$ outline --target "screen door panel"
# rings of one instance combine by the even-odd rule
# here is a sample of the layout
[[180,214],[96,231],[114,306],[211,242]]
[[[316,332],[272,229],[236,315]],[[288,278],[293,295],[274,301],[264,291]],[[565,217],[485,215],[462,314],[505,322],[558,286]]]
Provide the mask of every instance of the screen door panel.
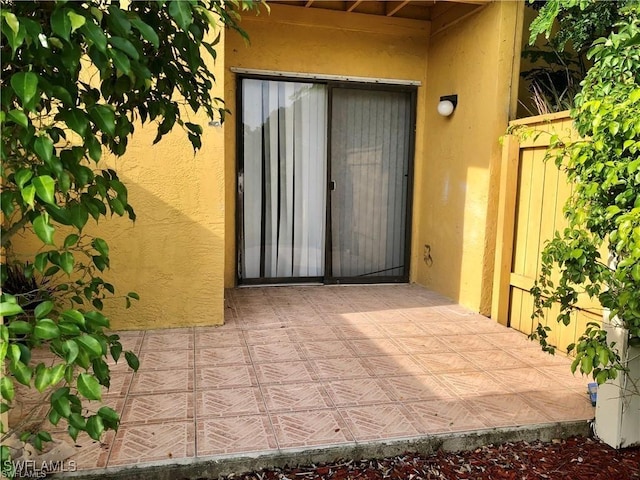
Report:
[[379,91],[368,89],[337,88],[332,91],[331,110],[330,170],[331,190],[330,210],[331,224],[331,276],[337,278],[407,277],[406,244],[407,197],[411,132],[411,95],[406,92]]
[[239,182],[241,187],[242,234],[240,244],[240,278],[245,279],[280,279],[324,276],[325,253],[326,181],[327,151],[327,86],[309,83],[242,79],[243,156]]

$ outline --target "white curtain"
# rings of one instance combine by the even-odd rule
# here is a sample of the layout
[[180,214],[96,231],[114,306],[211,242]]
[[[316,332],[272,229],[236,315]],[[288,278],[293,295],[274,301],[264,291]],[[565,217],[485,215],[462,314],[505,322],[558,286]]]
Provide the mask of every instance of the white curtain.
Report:
[[241,173],[243,231],[241,245],[241,278],[279,278],[324,276],[327,142],[327,95],[326,86],[308,83],[242,79],[243,112],[243,169]]

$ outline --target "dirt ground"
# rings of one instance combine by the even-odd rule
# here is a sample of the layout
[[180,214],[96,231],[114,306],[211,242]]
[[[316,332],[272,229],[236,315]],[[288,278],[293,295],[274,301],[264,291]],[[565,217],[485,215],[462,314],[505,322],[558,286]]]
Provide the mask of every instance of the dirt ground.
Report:
[[473,451],[450,453],[444,451],[430,457],[409,453],[381,460],[369,460],[355,461],[343,460],[330,464],[268,470],[224,477],[224,480],[308,480],[316,479],[351,480],[395,479],[402,480],[494,480],[498,479],[521,480],[528,479],[617,480],[640,479],[640,447],[617,451],[597,441],[587,438],[577,437],[564,440],[556,440],[548,443],[538,442],[529,443],[523,442],[484,446]]

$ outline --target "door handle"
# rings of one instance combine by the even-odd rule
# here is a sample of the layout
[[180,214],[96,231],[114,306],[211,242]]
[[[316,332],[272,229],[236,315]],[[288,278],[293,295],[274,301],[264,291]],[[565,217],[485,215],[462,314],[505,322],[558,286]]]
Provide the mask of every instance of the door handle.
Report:
[[332,181],[329,182],[329,189],[332,191],[336,189],[336,182],[332,180]]

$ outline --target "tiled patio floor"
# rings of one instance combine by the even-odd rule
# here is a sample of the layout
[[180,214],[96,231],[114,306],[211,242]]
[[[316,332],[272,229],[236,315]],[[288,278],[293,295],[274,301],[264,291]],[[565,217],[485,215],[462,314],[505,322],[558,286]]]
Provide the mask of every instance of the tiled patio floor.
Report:
[[111,387],[104,400],[123,415],[118,434],[109,433],[102,445],[81,435],[76,460],[82,470],[251,452],[271,452],[436,434],[589,419],[595,414],[585,393],[586,379],[571,376],[568,358],[549,356],[522,335],[480,315],[474,314],[434,293],[414,285],[385,286],[283,287],[237,289],[228,291],[225,326],[121,333],[124,346],[140,355],[141,367],[137,374],[129,373],[123,363],[113,367]]

